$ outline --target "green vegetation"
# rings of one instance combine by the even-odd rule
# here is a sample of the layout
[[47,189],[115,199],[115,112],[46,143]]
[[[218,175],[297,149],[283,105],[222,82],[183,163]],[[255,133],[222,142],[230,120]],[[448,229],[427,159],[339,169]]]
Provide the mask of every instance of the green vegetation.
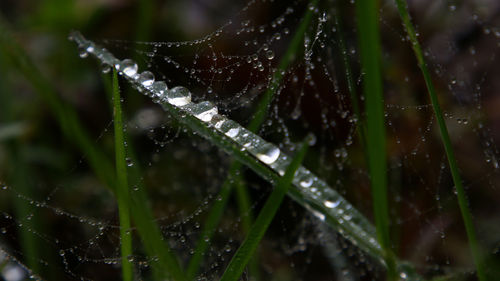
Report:
[[384,257],[387,267],[388,280],[397,280],[397,276],[395,259],[391,247],[391,241],[389,233],[389,219],[387,185],[387,176],[386,135],[384,115],[384,101],[382,85],[381,62],[381,49],[378,22],[378,9],[377,1],[366,0],[361,0],[356,2],[359,33],[359,41],[361,56],[362,72],[364,73],[363,84],[363,91],[366,98],[366,123],[367,133],[366,138],[367,142],[368,160],[372,187],[372,191],[375,221],[377,232],[377,238],[384,252]]
[[124,131],[122,115],[120,91],[118,83],[118,76],[116,70],[113,70],[112,89],[113,93],[114,117],[115,149],[115,156],[117,185],[116,190],[118,205],[120,225],[120,241],[122,261],[122,274],[123,280],[128,281],[132,280],[133,276],[133,267],[130,259],[133,257],[132,248],[132,241],[130,215],[130,204],[127,167],[126,160],[125,140],[123,134]]
[[[475,186],[487,181],[491,189],[478,191],[477,200],[495,197],[495,171],[478,180],[472,176],[474,162],[459,172],[460,153],[474,156],[486,152],[489,161],[495,161],[495,143],[476,126],[469,130],[491,148],[454,152],[444,113],[461,110],[452,104],[442,111],[438,98],[438,77],[433,80],[404,0],[396,0],[397,7],[428,92],[445,155],[440,155],[432,144],[432,119],[425,133],[412,115],[407,124],[393,124],[387,105],[426,104],[418,97],[395,99],[406,94],[394,85],[412,72],[400,67],[406,63],[390,61],[381,42],[381,17],[378,1],[358,0],[354,5],[315,0],[293,4],[292,21],[283,23],[273,13],[259,15],[268,22],[261,27],[257,17],[195,41],[174,41],[171,56],[160,52],[163,42],[141,42],[155,39],[165,25],[173,38],[183,40],[195,36],[184,30],[177,31],[171,17],[153,18],[159,11],[156,1],[144,1],[115,17],[124,26],[110,28],[112,34],[122,34],[131,29],[133,41],[96,41],[95,48],[108,47],[110,57],[135,59],[143,70],[151,70],[159,80],[177,84],[176,73],[165,72],[148,61],[178,61],[196,69],[180,68],[192,83],[182,84],[193,91],[193,102],[208,100],[217,103],[222,120],[247,124],[240,132],[257,136],[251,144],[240,143],[216,126],[215,122],[203,120],[187,109],[163,101],[112,65],[104,66],[114,70],[99,81],[96,60],[84,64],[78,58],[75,45],[60,37],[68,26],[96,38],[103,19],[115,10],[91,8],[79,10],[72,1],[50,0],[35,8],[38,12],[19,21],[0,17],[0,165],[0,193],[0,219],[0,275],[8,262],[15,261],[36,277],[58,280],[67,277],[86,279],[109,278],[109,274],[121,274],[122,280],[190,280],[220,278],[225,281],[249,278],[265,281],[271,273],[276,280],[292,280],[282,269],[306,263],[305,275],[317,270],[316,259],[322,258],[333,265],[320,273],[331,274],[331,269],[348,272],[354,266],[368,278],[393,280],[465,280],[473,270],[480,281],[487,281],[494,270],[487,262],[485,221],[488,216],[474,217],[471,213],[471,190],[465,190],[469,181]],[[456,231],[453,201],[439,199],[447,182],[447,168],[436,168],[433,161],[440,156],[447,160],[467,238],[460,242],[460,234],[444,241],[444,233]],[[248,89],[235,101],[245,103],[232,112],[233,100],[220,102],[232,84],[218,69],[232,74],[241,61],[245,72],[228,78],[247,79]],[[272,255],[286,248],[281,240],[268,242],[280,231],[288,231],[308,243],[320,245],[319,249],[289,249],[282,261]],[[255,144],[273,146],[261,138],[274,139],[287,139],[279,145],[279,157],[286,156],[286,161],[266,163],[248,148]],[[234,64],[231,48],[242,42],[210,40],[240,31],[252,35]],[[302,215],[311,225],[335,234],[335,248],[304,230]],[[52,35],[37,40],[56,45],[38,49],[25,42],[38,32]],[[397,165],[397,186],[406,187],[407,197],[390,194],[393,175]],[[196,152],[221,161],[220,167],[204,166],[203,159],[188,159]],[[195,152],[185,152],[203,141],[227,153],[228,160],[200,144]],[[304,99],[300,119],[288,116],[297,99]],[[220,95],[204,94],[205,86],[213,82],[222,84]],[[469,260],[460,250],[468,242],[476,268],[467,268]],[[296,138],[315,131],[318,144],[308,139],[295,146]],[[165,131],[165,142],[151,147],[149,141],[160,139],[152,128]],[[90,43],[77,31],[71,38],[81,47]],[[186,23],[192,15],[179,12],[187,6],[170,5]],[[268,42],[280,61],[264,58]],[[339,269],[335,265],[335,255],[342,255],[348,265]],[[146,110],[152,125],[136,126]],[[420,133],[395,135],[402,125]],[[251,70],[252,63],[264,61],[265,71]],[[112,108],[95,106],[106,101],[104,91],[112,102]],[[425,248],[424,257],[409,253],[417,247]],[[408,97],[418,91],[418,86],[408,84]],[[303,178],[296,176],[307,167],[314,171]],[[400,145],[401,140],[416,139],[416,144]],[[326,72],[332,75],[326,83],[319,77]],[[51,50],[52,61],[39,53]],[[231,250],[220,249],[221,243],[231,244]],[[344,140],[358,134],[353,145]],[[238,16],[253,17],[243,9]],[[291,221],[301,232],[285,225]],[[461,126],[456,135],[467,135]],[[402,240],[390,231],[397,228]],[[114,134],[107,132],[113,121]],[[217,10],[214,17],[226,17]],[[208,23],[198,18],[200,27]],[[182,138],[178,148],[174,138]],[[261,195],[272,189],[267,199]],[[390,211],[397,205],[398,214]],[[310,145],[308,158],[302,163]],[[336,53],[340,62],[332,60]],[[271,268],[268,260],[275,258]]]
[[463,220],[466,230],[472,254],[476,265],[478,278],[482,281],[487,281],[485,271],[484,258],[477,241],[474,225],[459,170],[447,128],[438,99],[437,94],[428,69],[424,59],[423,53],[417,38],[413,25],[412,25],[406,4],[403,0],[396,0],[397,7],[409,38],[424,79],[436,118],[448,161],[449,166],[455,186],[456,193]]

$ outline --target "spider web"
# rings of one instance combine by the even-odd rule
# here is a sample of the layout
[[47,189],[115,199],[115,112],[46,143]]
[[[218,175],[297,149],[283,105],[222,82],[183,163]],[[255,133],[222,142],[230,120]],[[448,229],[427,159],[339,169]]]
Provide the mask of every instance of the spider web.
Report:
[[[174,32],[158,29],[157,41],[132,41],[124,39],[96,40],[119,58],[135,58],[140,68],[152,71],[157,79],[165,81],[169,87],[184,86],[190,90],[194,101],[211,101],[225,115],[243,125],[249,124],[261,96],[270,88],[275,72],[283,70],[283,79],[277,88],[266,120],[257,134],[292,155],[298,142],[310,131],[317,137],[304,164],[351,202],[361,212],[371,219],[373,210],[364,151],[357,132],[361,120],[354,113],[343,59],[348,58],[359,93],[363,76],[359,69],[353,4],[328,1],[315,6],[305,1],[255,1],[244,4],[227,2],[227,15],[200,16],[196,8],[179,14],[187,22],[178,23],[191,38],[187,40]],[[386,124],[388,144],[388,170],[392,243],[398,257],[409,262],[426,278],[447,275],[457,279],[474,278],[474,269],[451,178],[425,85],[393,2],[387,1],[381,4],[380,19],[382,33]],[[500,44],[500,5],[494,1],[411,1],[410,9],[440,96],[480,241],[489,255],[497,258],[500,245],[497,226],[498,170],[498,82],[497,54]],[[7,280],[37,279],[104,280],[119,278],[121,260],[118,216],[114,199],[92,173],[86,162],[87,155],[79,155],[60,175],[28,181],[27,186],[37,189],[37,196],[8,179],[0,191],[2,198],[12,198],[30,207],[22,217],[9,202],[2,201],[2,216],[0,220],[0,260],[3,278]],[[132,195],[140,188],[147,189],[155,219],[165,239],[184,265],[193,254],[205,219],[227,175],[231,160],[227,155],[196,134],[189,131],[147,98],[141,97],[122,83],[129,141],[138,152],[137,159],[128,159],[129,169],[140,166],[143,174],[130,182]],[[297,203],[286,198],[256,254],[257,269],[247,268],[242,280],[384,280],[384,270],[378,263]],[[252,198],[250,209],[241,213],[236,198],[232,198],[204,257],[198,280],[217,280],[245,236],[245,220],[259,212],[272,187],[250,170],[243,168],[241,174]],[[158,258],[148,256],[142,247],[137,230],[133,227],[134,253],[129,259],[134,265],[136,279],[151,279],[151,266]],[[312,10],[313,18],[290,67],[280,70],[279,65],[307,9]],[[23,251],[21,230],[31,233],[43,253],[34,260]],[[95,145],[107,148],[112,140],[110,114],[101,123]],[[339,31],[334,21],[339,14],[345,27]],[[343,55],[338,34],[346,41],[347,49]],[[36,217],[43,225],[30,223]],[[160,41],[178,37],[179,41]],[[199,28],[195,33],[189,27]]]

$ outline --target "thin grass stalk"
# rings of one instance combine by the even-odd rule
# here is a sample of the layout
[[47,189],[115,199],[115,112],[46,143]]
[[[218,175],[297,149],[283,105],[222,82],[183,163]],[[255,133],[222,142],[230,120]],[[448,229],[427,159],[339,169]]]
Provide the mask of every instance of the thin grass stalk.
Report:
[[132,258],[132,241],[130,215],[130,201],[127,170],[126,159],[126,154],[124,142],[124,132],[122,116],[121,100],[117,74],[116,70],[113,70],[112,77],[112,84],[114,115],[114,130],[116,176],[117,180],[116,193],[118,204],[120,227],[120,243],[122,263],[122,278],[126,281],[131,281],[133,278],[133,265],[129,259]]
[[426,63],[423,54],[422,49],[418,41],[415,30],[411,21],[406,2],[402,0],[396,0],[398,10],[408,36],[412,45],[413,50],[424,79],[439,128],[443,145],[446,153],[457,196],[458,202],[468,238],[470,248],[477,271],[478,278],[482,281],[487,281],[485,270],[485,261],[479,245],[477,241],[472,215],[469,207],[456,159],[442,111],[438,100],[437,93],[434,86]]
[[347,49],[343,34],[343,28],[340,9],[340,1],[337,1],[335,9],[334,21],[334,25],[336,30],[336,36],[338,43],[339,48],[345,73],[345,77],[347,81],[347,85],[350,96],[353,112],[356,119],[357,129],[359,140],[362,147],[366,149],[366,127],[363,121],[361,113],[361,108],[359,104],[359,97],[358,97],[356,84],[353,77],[352,70],[350,63]]
[[[159,228],[155,223],[155,218],[148,205],[149,199],[144,188],[141,178],[143,174],[139,165],[136,164],[128,169],[128,178],[136,182],[137,190],[134,191],[134,196],[131,197],[131,207],[133,219],[147,253],[153,260],[152,266],[153,276],[153,280],[163,280],[167,276],[176,276],[178,280],[186,280],[176,257],[163,241],[164,239]],[[112,79],[107,75],[102,76],[107,95],[110,100],[114,101],[113,94]],[[127,154],[131,161],[135,163],[137,158],[135,155],[133,142],[125,135],[124,138],[127,143]],[[113,110],[113,103],[111,107]]]
[[391,247],[388,205],[387,182],[387,170],[385,129],[384,112],[384,103],[382,86],[381,63],[381,49],[378,20],[378,1],[368,0],[357,0],[356,5],[362,69],[364,74],[363,85],[363,89],[366,99],[365,109],[366,107],[367,144],[369,168],[370,172],[377,238],[384,252],[384,257],[387,267],[387,280],[397,280],[396,262]]
[[[0,50],[5,53],[11,65],[18,69],[32,85],[35,90],[49,106],[60,126],[64,135],[78,147],[84,154],[91,168],[99,179],[115,194],[116,179],[112,163],[103,152],[96,148],[95,144],[81,124],[75,111],[60,99],[50,83],[33,63],[31,59],[13,38],[9,29],[0,16]],[[171,276],[176,280],[186,280],[177,259],[166,244],[159,228],[156,224],[153,214],[148,205],[149,200],[144,190],[139,188],[132,199],[131,212],[138,231],[147,253],[151,257],[157,258],[159,262],[153,262],[152,267],[157,276]]]
[[[242,164],[234,160],[230,166],[228,176],[224,183],[217,197],[221,199],[215,201],[206,220],[199,239],[196,248],[187,268],[187,274],[190,279],[194,278],[199,269],[202,261],[202,257],[206,251],[209,242],[212,237],[221,218],[231,192],[234,185],[236,184],[238,205],[240,206],[240,214],[244,213],[248,210],[249,202],[248,196],[245,188],[237,183],[232,184],[233,181],[241,181],[240,173]],[[276,93],[283,78],[282,72],[286,71],[296,56],[301,45],[303,38],[312,18],[312,10],[307,9],[302,20],[277,68],[272,78],[269,86],[257,106],[256,111],[248,127],[250,131],[257,133],[268,114],[269,108],[275,94]],[[245,215],[244,224],[248,228],[250,227],[252,218]],[[316,5],[318,0],[314,0],[311,4]]]
[[306,139],[302,144],[299,150],[286,170],[284,176],[280,180],[268,198],[246,237],[234,255],[220,280],[223,281],[235,281],[239,279],[249,261],[252,257],[259,244],[273,219],[290,187],[296,171],[300,166],[303,159],[307,151],[309,139]]

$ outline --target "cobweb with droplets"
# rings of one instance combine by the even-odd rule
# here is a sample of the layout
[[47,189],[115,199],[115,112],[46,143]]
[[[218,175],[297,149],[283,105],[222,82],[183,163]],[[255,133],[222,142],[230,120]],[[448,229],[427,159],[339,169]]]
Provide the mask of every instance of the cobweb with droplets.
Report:
[[[121,39],[95,39],[120,59],[130,58],[138,62],[140,70],[150,70],[156,79],[165,81],[169,87],[182,86],[189,89],[195,102],[210,101],[216,105],[219,112],[245,126],[249,124],[262,96],[273,86],[273,79],[279,71],[283,78],[275,89],[266,119],[257,134],[292,155],[297,143],[309,133],[314,133],[315,141],[303,164],[329,184],[372,221],[372,206],[365,152],[359,138],[359,125],[367,116],[356,116],[347,79],[352,79],[362,108],[363,101],[354,4],[322,0],[318,6],[304,1],[275,1],[255,0],[242,5],[226,1],[219,4],[231,13],[220,19],[220,13],[202,16],[204,9],[186,9],[184,16],[190,23],[180,22],[188,36],[190,24],[201,33],[187,39],[179,31],[158,29],[157,41],[132,41]],[[445,275],[458,280],[473,279],[475,271],[446,159],[425,85],[393,2],[382,0],[380,12],[386,126],[388,143],[388,175],[392,242],[395,253],[427,278]],[[499,254],[498,203],[498,110],[497,55],[500,45],[500,5],[494,1],[410,1],[410,8],[445,114],[480,242],[494,263]],[[20,280],[24,278],[100,280],[119,279],[121,259],[118,216],[115,200],[86,164],[87,156],[80,154],[62,174],[50,174],[27,184],[28,189],[18,188],[23,183],[6,181],[0,193],[27,208],[23,213],[4,201],[0,225],[0,258],[3,279]],[[193,254],[210,207],[216,201],[232,160],[227,154],[185,127],[147,98],[140,95],[121,81],[127,125],[126,132],[138,156],[127,158],[129,169],[140,167],[141,175],[130,180],[131,195],[143,186],[147,191],[153,212],[165,240],[185,267]],[[381,265],[295,201],[286,198],[255,255],[255,263],[245,270],[242,280],[384,280],[384,271]],[[217,280],[245,236],[245,221],[258,213],[273,187],[248,169],[242,167],[240,174],[251,198],[250,208],[242,211],[237,197],[233,195],[204,256],[196,280]],[[137,230],[132,228],[134,253],[129,259],[133,262],[136,279],[151,280],[151,265],[158,258],[145,255]],[[112,140],[110,115],[103,123],[94,145],[109,149]],[[313,15],[300,40],[300,48],[289,51],[289,47],[307,10]],[[25,250],[26,236],[32,235],[39,255],[33,256]],[[294,60],[286,69],[280,69],[282,58],[290,51]],[[336,16],[342,20],[342,28],[335,24]],[[345,59],[353,72],[346,70]]]

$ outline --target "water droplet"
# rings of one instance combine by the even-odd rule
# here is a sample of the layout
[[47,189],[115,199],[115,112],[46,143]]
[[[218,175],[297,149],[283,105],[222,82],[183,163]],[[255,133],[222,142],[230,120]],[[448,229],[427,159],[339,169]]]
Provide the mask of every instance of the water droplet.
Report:
[[133,162],[128,156],[125,160],[128,167],[129,167],[133,166],[134,163]]
[[213,103],[206,101],[199,103],[195,105],[190,109],[194,116],[199,119],[205,122],[209,122],[213,117],[215,115],[219,112],[217,108]]
[[274,57],[275,56],[273,51],[271,50],[267,50],[266,52],[266,56],[268,60],[272,60]]
[[165,93],[168,89],[168,88],[165,82],[161,81],[157,81],[152,84],[151,89],[156,97],[161,98]]
[[86,49],[86,48],[81,47],[80,49],[79,47],[79,54],[80,58],[84,58],[88,57],[88,53]]
[[303,188],[307,188],[311,186],[313,182],[313,178],[312,177],[308,177],[300,181],[300,186],[305,187]]
[[328,208],[336,208],[340,203],[340,201],[335,201],[335,202],[333,201],[327,200],[322,203]]
[[232,128],[228,130],[225,134],[227,136],[231,138],[233,138],[237,136],[240,130],[240,128],[238,127],[234,128]]
[[124,59],[119,65],[119,70],[123,72],[126,76],[130,77],[134,77],[137,73],[138,69],[138,66],[133,60],[129,59]]
[[140,84],[145,87],[151,87],[155,80],[154,74],[149,71],[145,71],[141,73],[137,79]]
[[110,72],[111,71],[111,67],[110,65],[106,63],[102,63],[101,65],[101,69],[102,73],[106,74]]
[[271,164],[275,162],[278,158],[280,154],[280,149],[270,144],[268,144],[262,146],[258,148],[259,152],[257,152],[256,156],[258,159],[266,164]]
[[191,94],[190,92],[187,88],[180,86],[176,87],[175,87],[167,92],[167,101],[171,104],[175,106],[184,106],[190,103],[191,101]]

